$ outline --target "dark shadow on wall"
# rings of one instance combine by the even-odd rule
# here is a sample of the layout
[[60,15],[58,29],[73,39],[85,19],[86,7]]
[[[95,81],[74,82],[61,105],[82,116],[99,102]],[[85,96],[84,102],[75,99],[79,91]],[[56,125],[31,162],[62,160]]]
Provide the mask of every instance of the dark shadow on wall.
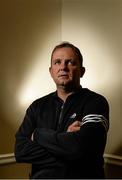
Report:
[[22,164],[24,163],[20,164],[14,163],[12,164],[10,164],[0,165],[0,179],[29,179],[30,167],[30,165],[28,164]]
[[[105,163],[105,170],[106,178],[112,178],[117,179],[121,178],[122,180],[122,160],[118,159],[115,159],[112,164],[111,160],[109,163]],[[122,157],[122,147],[121,143],[119,147],[118,145],[118,147],[113,154],[117,156],[119,157],[117,158]]]
[[105,164],[105,174],[106,178],[111,178],[112,180],[112,178],[116,179],[121,178],[122,180],[122,166],[111,164],[107,164],[109,163]]
[[15,130],[13,125],[11,124],[13,123],[10,123],[13,119],[14,121],[14,116],[12,120],[12,117],[8,115],[7,116],[7,111],[6,113],[2,112],[3,109],[0,103],[0,154],[14,153],[13,152],[15,140]]
[[[11,125],[13,124],[8,123],[4,116],[4,114],[0,113],[0,154],[14,153],[13,152],[15,140],[14,136],[15,136],[16,129]],[[30,165],[31,164],[23,164],[13,163],[7,164],[7,163],[5,164],[0,164],[0,179],[29,179]]]
[[[15,140],[14,142],[15,137],[14,139],[15,134],[15,130],[13,126],[12,125],[12,124],[7,123],[7,118],[6,120],[4,116],[1,112],[0,115],[0,154],[13,153],[14,145]],[[11,117],[10,118],[11,120]]]

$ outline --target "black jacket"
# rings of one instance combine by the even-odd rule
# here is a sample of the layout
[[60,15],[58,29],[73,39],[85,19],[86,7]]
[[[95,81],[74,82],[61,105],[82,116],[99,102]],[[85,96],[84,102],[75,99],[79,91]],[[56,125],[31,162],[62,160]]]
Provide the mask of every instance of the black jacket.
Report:
[[[15,154],[16,160],[17,162],[32,163],[31,178],[35,179],[38,178],[104,178],[104,172],[103,168],[104,162],[103,155],[106,142],[107,133],[109,124],[108,120],[109,118],[109,107],[106,99],[102,96],[96,93],[84,88],[80,87],[78,91],[68,97],[65,103],[57,96],[56,92],[52,93],[33,102],[27,110],[25,117],[16,135]],[[82,123],[80,130],[76,132],[67,132],[68,126],[76,120],[80,120]],[[34,141],[31,140],[31,136],[34,131]]]

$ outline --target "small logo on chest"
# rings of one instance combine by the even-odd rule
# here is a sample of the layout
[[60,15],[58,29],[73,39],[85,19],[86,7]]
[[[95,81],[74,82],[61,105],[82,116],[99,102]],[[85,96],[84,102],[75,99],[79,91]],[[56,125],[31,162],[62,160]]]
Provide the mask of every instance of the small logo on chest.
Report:
[[74,113],[69,117],[72,119],[74,119],[76,117],[76,113]]

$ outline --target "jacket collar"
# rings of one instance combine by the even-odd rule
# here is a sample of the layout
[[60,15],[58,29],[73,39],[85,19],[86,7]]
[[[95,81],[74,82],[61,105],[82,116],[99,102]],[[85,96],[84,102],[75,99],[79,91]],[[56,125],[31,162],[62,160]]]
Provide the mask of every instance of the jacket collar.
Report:
[[[83,89],[81,85],[79,87],[73,94],[69,95],[67,99],[69,99],[73,97],[79,95],[77,94],[81,93],[82,89]],[[58,96],[57,91],[57,90],[53,93],[53,97],[57,99],[61,102],[63,102],[63,100]]]

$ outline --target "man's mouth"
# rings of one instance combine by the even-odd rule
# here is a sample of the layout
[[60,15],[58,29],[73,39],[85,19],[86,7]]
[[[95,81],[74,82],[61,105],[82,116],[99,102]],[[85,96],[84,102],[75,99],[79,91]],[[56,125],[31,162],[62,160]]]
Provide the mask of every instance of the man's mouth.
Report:
[[68,77],[68,75],[66,74],[60,74],[62,75],[58,75],[58,77]]

